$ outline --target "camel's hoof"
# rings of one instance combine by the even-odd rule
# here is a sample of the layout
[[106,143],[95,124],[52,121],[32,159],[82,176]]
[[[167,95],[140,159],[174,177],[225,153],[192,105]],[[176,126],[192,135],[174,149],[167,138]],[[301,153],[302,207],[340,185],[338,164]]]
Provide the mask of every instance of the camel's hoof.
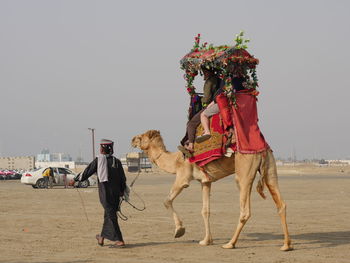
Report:
[[214,242],[210,239],[211,240],[203,240],[199,242],[200,245],[205,246],[212,245],[213,243]]
[[235,245],[230,243],[228,243],[224,245],[223,244],[222,248],[227,249],[234,249],[235,247]]
[[286,245],[284,245],[279,249],[282,251],[289,251],[293,250],[293,247],[290,245],[284,244]]
[[184,227],[180,227],[179,229],[178,227],[175,231],[175,233],[174,237],[177,238],[178,238],[184,235],[185,233],[185,228]]

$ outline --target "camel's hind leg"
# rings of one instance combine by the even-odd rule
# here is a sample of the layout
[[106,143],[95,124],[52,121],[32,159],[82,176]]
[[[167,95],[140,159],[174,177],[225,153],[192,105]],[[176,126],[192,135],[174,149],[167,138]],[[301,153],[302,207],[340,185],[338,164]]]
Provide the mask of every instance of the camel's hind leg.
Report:
[[286,219],[286,205],[281,196],[278,184],[276,164],[275,165],[275,160],[271,151],[268,151],[267,154],[267,160],[266,158],[267,164],[267,175],[265,179],[266,184],[270,192],[278,210],[281,220],[281,222],[284,234],[284,244],[281,248],[282,251],[288,251],[293,249],[291,245],[291,242],[288,230]]
[[240,234],[244,226],[250,217],[251,215],[250,204],[250,200],[251,190],[255,176],[259,167],[260,161],[259,155],[255,154],[244,154],[236,153],[235,159],[236,171],[236,181],[238,185],[240,192],[240,214],[239,221],[234,234],[231,240],[226,244],[221,247],[226,248],[234,248]]
[[210,214],[210,197],[211,183],[209,182],[205,182],[207,183],[202,183],[202,200],[203,204],[202,209],[202,214],[204,222],[205,228],[205,236],[203,240],[198,243],[201,245],[211,245],[213,242],[211,233],[210,228],[209,220]]
[[169,194],[164,203],[164,204],[166,208],[171,210],[174,219],[175,225],[175,233],[174,238],[178,238],[184,235],[185,233],[185,229],[182,224],[182,222],[179,217],[173,206],[173,202],[176,197],[180,194],[183,189],[189,186],[189,182],[187,181],[181,180],[178,175],[177,175],[176,179],[171,189]]

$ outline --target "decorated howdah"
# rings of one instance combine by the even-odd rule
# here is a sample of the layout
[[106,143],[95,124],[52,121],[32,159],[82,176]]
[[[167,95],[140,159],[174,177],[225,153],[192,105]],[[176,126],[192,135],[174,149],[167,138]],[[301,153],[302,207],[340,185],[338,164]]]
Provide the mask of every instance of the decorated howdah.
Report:
[[257,95],[258,79],[257,80],[256,70],[259,60],[252,55],[247,50],[247,44],[250,40],[244,38],[244,32],[242,31],[236,35],[234,46],[225,45],[219,46],[208,45],[207,42],[200,44],[200,33],[195,38],[195,42],[191,51],[180,60],[181,69],[186,71],[184,77],[187,82],[187,91],[192,97],[196,92],[193,82],[195,78],[201,70],[202,68],[206,68],[214,70],[218,73],[219,77],[225,81],[225,94],[234,101],[235,99],[234,90],[232,86],[232,77],[243,77],[247,80],[243,84],[246,89]]

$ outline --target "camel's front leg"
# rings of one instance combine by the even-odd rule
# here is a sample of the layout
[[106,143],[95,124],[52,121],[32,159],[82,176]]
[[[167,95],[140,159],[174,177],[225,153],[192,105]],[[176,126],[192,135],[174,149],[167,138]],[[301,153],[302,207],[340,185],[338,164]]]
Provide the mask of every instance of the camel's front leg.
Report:
[[183,189],[189,186],[188,184],[180,182],[180,180],[176,179],[167,198],[164,203],[164,204],[167,209],[170,209],[173,215],[174,220],[175,224],[175,238],[179,238],[185,234],[185,229],[182,225],[182,222],[179,217],[177,213],[173,207],[173,202],[176,197],[180,194]]
[[240,234],[244,226],[250,217],[251,216],[250,201],[251,190],[253,182],[257,172],[259,161],[254,154],[248,154],[244,155],[237,153],[236,158],[236,179],[240,192],[240,214],[239,221],[234,234],[231,240],[226,244],[221,247],[226,248],[234,248]]
[[202,214],[204,222],[205,228],[205,236],[203,240],[198,243],[201,245],[211,245],[213,242],[211,233],[210,228],[209,218],[210,216],[210,197],[211,183],[209,182],[205,183],[202,183],[202,200],[203,204],[202,209]]

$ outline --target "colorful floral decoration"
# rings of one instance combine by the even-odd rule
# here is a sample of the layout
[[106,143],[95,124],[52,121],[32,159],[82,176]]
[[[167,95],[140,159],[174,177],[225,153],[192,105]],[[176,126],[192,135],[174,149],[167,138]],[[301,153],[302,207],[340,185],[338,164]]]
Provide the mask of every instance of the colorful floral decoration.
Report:
[[186,87],[189,94],[193,97],[196,93],[196,90],[193,84],[195,78],[201,70],[202,67],[216,70],[219,74],[219,77],[223,79],[225,83],[225,94],[235,102],[235,91],[232,86],[232,77],[245,77],[246,81],[242,85],[254,95],[259,94],[256,90],[258,86],[258,81],[256,73],[256,67],[260,61],[247,51],[247,44],[250,40],[244,38],[244,32],[242,31],[236,35],[234,46],[223,45],[219,46],[208,45],[206,41],[202,46],[200,43],[200,33],[195,38],[195,42],[193,47],[190,52],[181,59],[180,64],[185,73],[184,77],[187,83]]

